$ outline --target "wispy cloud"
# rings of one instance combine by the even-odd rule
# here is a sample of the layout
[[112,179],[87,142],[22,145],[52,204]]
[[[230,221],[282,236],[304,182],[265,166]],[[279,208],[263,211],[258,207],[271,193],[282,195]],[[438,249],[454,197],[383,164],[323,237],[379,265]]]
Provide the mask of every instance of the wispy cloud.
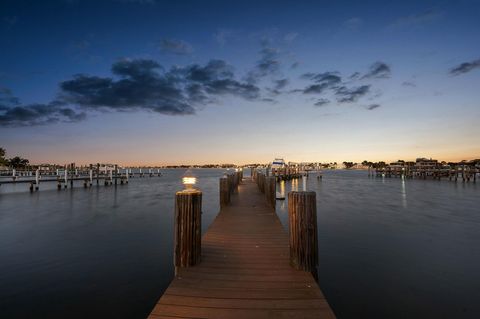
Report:
[[320,99],[318,99],[314,104],[314,106],[318,107],[322,107],[328,105],[330,102],[330,100],[322,98]]
[[383,62],[378,61],[371,65],[369,71],[361,78],[364,79],[374,79],[372,78],[382,79],[389,78],[391,75],[391,70],[390,66]]
[[186,55],[190,54],[194,51],[193,50],[192,46],[188,43],[182,40],[170,39],[162,39],[159,43],[159,48],[161,52],[165,53],[169,53],[177,55]]
[[366,107],[368,111],[369,109],[370,111],[378,108],[382,106],[379,104],[372,104]]
[[418,86],[413,82],[409,81],[404,81],[403,83],[402,81],[402,86],[407,87],[414,87]]
[[6,16],[1,19],[4,24],[6,25],[7,29],[9,29],[13,27],[17,22],[18,21],[18,17],[16,16]]
[[364,96],[368,93],[369,93],[371,86],[369,85],[363,85],[361,86],[352,88],[348,88],[344,86],[337,89],[336,93],[334,94],[338,97],[337,100],[340,103],[348,103],[355,102],[360,98]]
[[444,16],[444,13],[433,9],[431,9],[424,12],[412,14],[407,16],[401,17],[394,21],[390,26],[394,28],[402,28],[419,26],[434,22],[440,19]]
[[280,69],[281,63],[279,57],[279,49],[269,46],[267,40],[262,44],[262,48],[260,51],[260,58],[257,62],[253,69],[248,73],[247,77],[247,81],[251,83],[257,83],[261,78],[278,73]]
[[465,62],[458,65],[449,70],[449,74],[453,76],[457,76],[462,74],[467,73],[475,69],[480,67],[480,59],[479,59],[468,62]]
[[363,24],[363,20],[361,18],[357,17],[353,17],[345,21],[344,22],[343,24],[345,28],[349,30],[356,31],[360,29]]
[[291,43],[300,35],[296,32],[287,32],[289,33],[285,34],[283,38],[286,43]]
[[227,44],[228,40],[232,38],[234,35],[234,31],[227,29],[220,29],[214,34],[214,38],[217,43],[221,46],[225,46]]

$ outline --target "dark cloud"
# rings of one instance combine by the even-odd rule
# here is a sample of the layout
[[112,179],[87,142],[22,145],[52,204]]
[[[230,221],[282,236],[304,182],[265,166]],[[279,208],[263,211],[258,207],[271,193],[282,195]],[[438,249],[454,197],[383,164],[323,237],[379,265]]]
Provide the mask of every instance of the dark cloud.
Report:
[[379,104],[372,104],[368,106],[367,105],[367,110],[373,110],[382,106]]
[[316,83],[306,87],[303,91],[304,94],[320,94],[324,92],[328,89],[334,88],[341,83],[341,78],[337,72],[327,72],[323,73],[306,73],[301,76],[301,78],[310,80]]
[[276,80],[274,82],[274,89],[279,90],[283,89],[284,88],[289,84],[289,80],[286,78],[278,80]]
[[202,86],[203,90],[210,95],[230,95],[240,97],[249,100],[254,100],[260,98],[260,88],[253,84],[239,81],[234,78],[234,72],[233,67],[229,65],[223,60],[212,60],[204,66],[202,66],[195,64],[182,69],[175,70],[175,73],[184,74],[185,80],[197,83]]
[[349,80],[350,79],[354,80],[359,78],[361,74],[359,72],[355,72],[349,76]]
[[293,62],[290,67],[291,69],[295,69],[301,64],[298,62]]
[[17,97],[13,96],[11,90],[7,88],[4,88],[0,87],[0,107],[8,108],[9,107],[15,106],[20,104],[19,100]]
[[[248,100],[267,101],[261,95],[261,89],[254,84],[242,81],[236,80],[234,69],[223,60],[212,60],[204,65],[194,64],[183,67],[174,67],[167,71],[154,60],[144,59],[124,59],[112,64],[112,76],[108,77],[80,74],[60,83],[60,91],[56,100],[46,104],[21,105],[16,97],[12,96],[8,89],[0,88],[0,125],[8,126],[37,125],[62,121],[79,121],[84,119],[89,111],[125,111],[144,110],[169,115],[185,115],[194,114],[199,107],[216,102],[218,97],[225,96],[234,96]],[[278,88],[286,85],[287,79],[276,81]]]
[[260,52],[261,58],[257,62],[253,70],[248,73],[247,78],[248,83],[256,83],[262,78],[269,75],[275,74],[279,71],[281,64],[279,58],[279,50],[275,48],[270,47],[266,44],[269,42],[265,42]]
[[329,104],[331,100],[325,99],[321,98],[323,99],[318,99],[316,103],[314,103],[314,106],[319,107],[321,107]]
[[65,81],[60,84],[62,92],[62,98],[70,103],[91,109],[98,109],[123,110],[144,109],[164,114],[173,115],[194,114],[195,110],[182,90],[176,86],[176,82],[169,79],[159,72],[160,66],[153,60],[125,60],[115,63],[112,67],[112,72],[122,78],[118,80],[85,75],[77,75],[71,80]]
[[212,60],[205,65],[192,64],[186,67],[176,67],[167,72],[155,61],[142,59],[135,60],[123,60],[116,63],[112,66],[112,73],[121,78],[102,78],[94,76],[78,75],[71,80],[61,83],[62,97],[65,101],[90,109],[111,110],[124,111],[129,110],[142,109],[168,115],[183,115],[194,114],[196,107],[214,102],[216,97],[226,95],[235,96],[249,100],[255,100],[260,98],[260,88],[252,84],[238,81],[234,77],[233,67],[221,60]]
[[475,60],[470,62],[465,62],[458,65],[450,70],[449,73],[450,75],[457,76],[462,74],[467,73],[471,71],[476,68],[479,68],[480,66],[480,59]]
[[325,90],[329,88],[328,84],[327,83],[323,83],[321,84],[315,84],[307,86],[303,91],[304,94],[320,94],[324,92]]
[[232,66],[228,65],[225,61],[221,60],[211,60],[204,66],[196,64],[191,65],[184,68],[178,68],[175,72],[183,74],[187,80],[203,83],[209,83],[216,80],[225,79],[232,79],[234,76],[234,71]]
[[343,103],[355,102],[360,98],[364,96],[368,93],[369,93],[371,86],[369,85],[363,85],[361,86],[352,88],[348,88],[344,86],[338,88],[335,93],[338,102]]
[[179,55],[187,55],[192,53],[193,49],[191,45],[186,42],[181,40],[169,39],[162,39],[159,44],[159,48],[161,52],[174,54]]
[[47,104],[34,104],[24,105],[18,104],[12,105],[0,104],[0,126],[9,127],[31,126],[36,125],[40,125],[59,122],[59,121],[68,122],[75,122],[83,120],[85,118],[86,114],[82,112],[78,112],[72,108],[66,107],[62,102],[54,101]]
[[391,75],[391,70],[390,66],[389,66],[383,62],[374,62],[376,63],[372,64],[369,70],[362,78],[362,79],[375,78],[389,78]]
[[161,67],[157,62],[153,60],[141,59],[134,60],[124,59],[113,64],[111,69],[112,73],[124,77],[129,77],[137,79],[148,78],[154,78]]
[[402,84],[402,86],[407,87],[416,87],[416,84],[410,81],[404,81]]
[[270,98],[262,98],[263,103],[264,102],[272,103],[274,104],[278,102],[274,99]]
[[330,87],[338,84],[341,83],[341,78],[338,74],[337,72],[327,72],[323,73],[306,73],[301,76],[301,78],[305,79],[309,79],[317,83],[325,84]]

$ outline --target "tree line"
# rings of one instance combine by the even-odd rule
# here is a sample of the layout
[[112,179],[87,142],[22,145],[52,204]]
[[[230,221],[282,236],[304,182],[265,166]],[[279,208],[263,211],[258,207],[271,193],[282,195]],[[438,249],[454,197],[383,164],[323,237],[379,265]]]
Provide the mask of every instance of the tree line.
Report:
[[6,158],[6,151],[4,148],[0,147],[0,166],[6,166],[11,167],[16,169],[19,168],[26,168],[29,164],[29,160],[21,157],[17,156],[10,158]]

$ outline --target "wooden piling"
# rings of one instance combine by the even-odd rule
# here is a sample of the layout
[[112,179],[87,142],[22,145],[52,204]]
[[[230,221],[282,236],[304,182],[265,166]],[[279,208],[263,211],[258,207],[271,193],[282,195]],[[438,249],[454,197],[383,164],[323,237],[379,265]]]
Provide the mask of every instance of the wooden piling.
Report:
[[38,192],[39,188],[40,176],[40,172],[38,168],[35,172],[35,190],[37,190]]
[[291,266],[298,270],[302,270],[312,272],[312,274],[317,280],[318,250],[316,202],[316,192],[299,192],[293,191],[288,193],[289,230],[290,240],[290,262]]
[[275,176],[270,176],[265,178],[265,185],[264,183],[265,191],[265,195],[267,202],[271,207],[275,209],[276,201],[276,180]]
[[70,170],[71,179],[70,180],[70,185],[72,189],[73,187],[74,177],[75,163],[71,163]]
[[184,190],[176,193],[175,206],[174,242],[174,260],[175,272],[177,275],[177,268],[193,266],[200,262],[201,258],[201,218],[202,196],[202,192],[197,190]]
[[221,178],[220,179],[219,187],[220,199],[220,206],[222,207],[227,206],[230,202],[230,194],[228,182],[228,178],[225,176]]

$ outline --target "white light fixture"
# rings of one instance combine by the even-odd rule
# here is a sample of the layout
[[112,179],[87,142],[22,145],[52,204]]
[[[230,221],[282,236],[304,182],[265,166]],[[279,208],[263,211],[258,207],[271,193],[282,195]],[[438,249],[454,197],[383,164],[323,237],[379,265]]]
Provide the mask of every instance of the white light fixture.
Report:
[[184,174],[182,178],[182,182],[187,190],[193,190],[194,185],[196,184],[196,180],[197,180],[195,176],[192,172],[191,169],[188,169]]

